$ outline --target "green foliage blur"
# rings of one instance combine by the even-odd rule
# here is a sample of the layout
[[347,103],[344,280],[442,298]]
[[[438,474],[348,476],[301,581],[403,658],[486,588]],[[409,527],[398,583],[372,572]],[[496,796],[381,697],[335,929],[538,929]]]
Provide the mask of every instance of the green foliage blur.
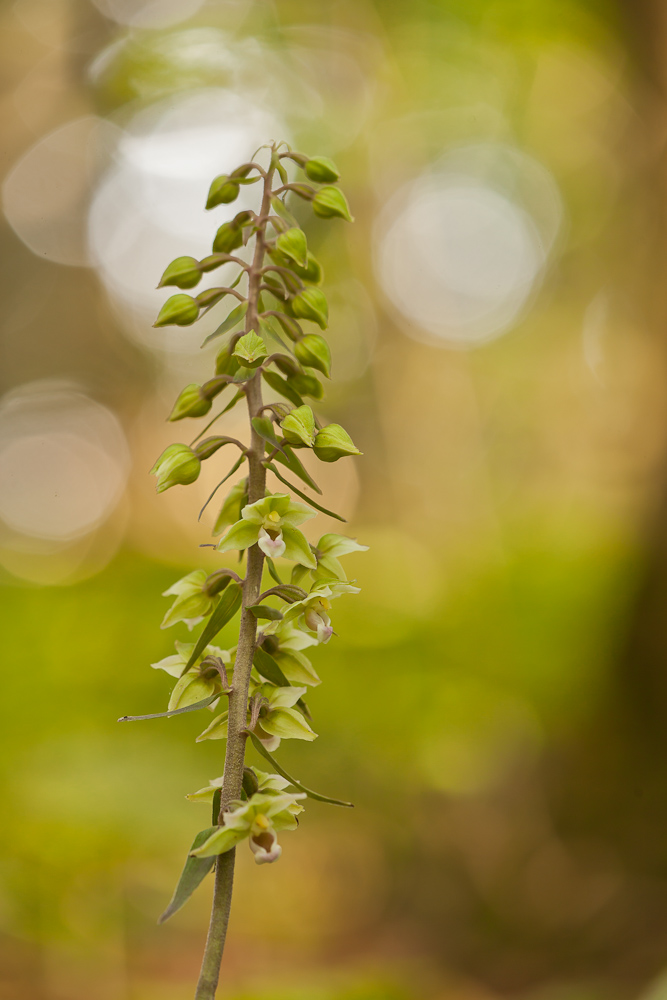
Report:
[[[335,383],[322,406],[328,420],[341,420],[363,452],[357,479],[323,481],[326,505],[344,504],[352,534],[371,550],[347,557],[362,594],[336,608],[336,638],[313,658],[323,683],[309,698],[319,737],[305,756],[299,746],[280,747],[280,761],[308,785],[355,802],[354,812],[309,802],[298,833],[286,835],[280,864],[258,870],[241,850],[221,995],[232,1000],[471,1000],[496,997],[615,1000],[641,994],[666,963],[667,890],[664,642],[666,394],[661,280],[665,252],[654,222],[665,200],[656,166],[662,125],[659,70],[642,64],[642,52],[667,46],[643,1],[635,8],[602,0],[396,0],[315,5],[298,0],[193,3],[190,19],[155,28],[124,24],[119,0],[21,0],[1,6],[6,175],[33,142],[77,116],[99,115],[119,129],[158,103],[213,88],[261,95],[303,149],[335,158],[357,222],[343,235],[314,220],[307,237],[331,284],[331,337]],[[212,524],[196,521],[200,503],[155,496],[147,469],[176,434],[164,423],[181,384],[198,379],[196,355],[136,335],[98,273],[38,259],[2,220],[3,394],[44,379],[72,380],[119,417],[133,461],[123,501],[89,539],[59,548],[20,543],[0,524],[4,680],[0,710],[0,994],[10,1000],[177,1000],[190,995],[203,944],[211,890],[206,882],[182,912],[157,928],[193,835],[209,823],[208,809],[184,797],[222,772],[222,743],[195,743],[201,716],[118,724],[120,716],[164,710],[172,682],[149,665],[170,654],[186,629],[158,630],[168,603],[159,595],[187,571],[217,565],[206,549]],[[435,170],[452,149],[485,145],[509,149],[500,178],[538,221],[557,210],[534,192],[556,189],[563,208],[543,269],[523,307],[498,335],[466,346],[421,335],[416,318],[396,308],[378,270],[381,212],[398,190]],[[525,154],[538,167],[521,176],[510,166]],[[155,285],[168,260],[155,259]]]

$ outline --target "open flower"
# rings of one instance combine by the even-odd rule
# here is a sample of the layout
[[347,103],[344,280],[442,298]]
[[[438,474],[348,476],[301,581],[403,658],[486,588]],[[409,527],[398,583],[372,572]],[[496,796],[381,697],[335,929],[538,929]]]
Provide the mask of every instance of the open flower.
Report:
[[165,629],[181,621],[185,623],[190,630],[212,611],[216,599],[203,589],[208,575],[205,570],[196,570],[179,580],[164,592],[162,596],[175,596],[176,600],[165,615],[160,627]]
[[[317,734],[313,731],[302,713],[294,707],[307,691],[306,687],[277,687],[271,684],[251,682],[250,694],[259,705],[258,717],[252,730],[270,752],[278,748],[282,739],[298,739],[312,741],[317,738]],[[228,736],[228,710],[215,717],[211,723],[197,738],[197,742],[209,739],[222,739]],[[251,708],[247,715],[247,726],[251,726],[253,722]]]
[[317,544],[315,553],[318,565],[315,576],[320,579],[337,578],[342,581],[346,581],[346,575],[339,561],[340,557],[356,551],[367,551],[369,547],[360,544],[354,539],[334,533],[329,533],[322,536]]
[[[177,640],[175,644],[176,652],[151,665],[155,669],[161,669],[175,678],[179,678],[195,647],[195,643],[183,643]],[[231,664],[231,652],[220,648],[214,645],[207,645],[193,666],[198,667],[204,657],[212,656],[219,657],[225,665]]]
[[[257,778],[258,787],[257,791],[264,793],[278,794],[284,791],[291,783],[280,775],[266,773],[253,766],[252,770]],[[217,778],[211,779],[208,786],[185,796],[190,801],[195,801],[207,803],[212,803],[216,791],[223,787],[224,775]],[[295,805],[296,813],[303,811],[303,806]]]
[[272,863],[280,857],[282,851],[277,839],[277,833],[283,830],[294,830],[297,825],[296,814],[302,810],[299,800],[306,798],[305,794],[272,794],[268,792],[256,792],[245,802],[238,800],[232,803],[231,809],[223,814],[224,823],[199,847],[190,853],[197,857],[210,857],[225,853],[247,838],[257,864]]
[[232,525],[218,545],[218,551],[243,550],[257,543],[262,551],[271,558],[283,556],[311,569],[315,569],[317,564],[305,536],[298,530],[297,526],[310,518],[315,516],[315,512],[304,504],[294,502],[287,494],[273,494],[244,507],[241,512],[241,519]]
[[344,593],[359,593],[359,589],[348,582],[338,581],[330,581],[326,584],[320,583],[315,585],[307,597],[290,605],[285,612],[282,620],[269,623],[264,630],[264,634],[281,636],[283,629],[292,624],[303,630],[315,634],[317,643],[327,643],[333,634],[333,630],[328,613],[331,607],[331,601]]

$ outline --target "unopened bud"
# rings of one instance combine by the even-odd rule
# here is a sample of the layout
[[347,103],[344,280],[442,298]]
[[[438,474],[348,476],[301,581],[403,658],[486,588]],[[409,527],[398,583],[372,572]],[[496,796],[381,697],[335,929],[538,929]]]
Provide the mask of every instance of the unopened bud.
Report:
[[183,389],[178,398],[168,419],[173,422],[188,417],[200,417],[205,415],[211,409],[212,403],[203,393],[200,385],[193,383],[188,385]]
[[234,352],[236,344],[241,336],[232,339],[221,348],[216,358],[215,370],[217,375],[235,375],[239,367],[239,360],[234,356]]
[[313,368],[321,372],[328,378],[330,377],[331,361],[331,352],[328,344],[322,336],[315,334],[306,334],[295,346],[295,355],[302,365]]
[[340,175],[336,166],[332,160],[326,157],[314,157],[308,159],[303,169],[306,175],[309,179],[318,183],[329,183],[337,181]]
[[302,373],[289,378],[289,385],[301,396],[308,396],[317,400],[321,400],[324,395],[324,389],[321,383],[315,376],[306,373]]
[[291,306],[295,316],[316,322],[322,329],[326,329],[328,322],[328,303],[320,288],[311,287],[305,289],[294,297],[291,302]]
[[186,485],[192,483],[198,478],[201,468],[200,461],[189,446],[182,444],[172,444],[166,448],[151,470],[151,474],[157,475],[157,492],[160,493],[177,484]]
[[230,253],[241,246],[243,241],[242,231],[241,227],[232,222],[222,224],[218,230],[214,239],[212,248],[215,253]]
[[181,288],[190,288],[196,286],[201,278],[201,272],[198,261],[194,258],[190,256],[183,256],[177,258],[171,262],[163,274],[158,287],[171,286],[175,286]]
[[334,462],[343,457],[362,454],[354,444],[349,436],[342,426],[332,423],[320,430],[316,436],[314,446],[315,453],[320,460],[327,462]]
[[309,406],[303,405],[292,410],[282,421],[280,425],[286,440],[290,445],[312,447],[315,439],[315,424],[313,412]]
[[279,235],[276,242],[276,246],[279,252],[303,268],[307,267],[307,243],[305,234],[300,228],[292,227]]
[[262,338],[254,331],[250,331],[242,336],[238,341],[234,350],[234,356],[239,360],[243,367],[250,368],[254,368],[258,367],[267,355],[266,347]]
[[352,217],[345,197],[340,189],[332,186],[328,186],[320,189],[312,200],[312,205],[314,213],[318,216],[325,219],[339,217],[344,219],[350,222],[354,221]]
[[238,196],[240,188],[238,183],[230,179],[228,175],[224,174],[215,178],[210,187],[206,204],[206,209],[210,209],[220,204],[227,204],[235,201]]
[[193,297],[185,294],[177,294],[170,297],[163,305],[153,326],[158,327],[169,325],[177,325],[181,326],[190,325],[196,321],[199,315],[199,305]]

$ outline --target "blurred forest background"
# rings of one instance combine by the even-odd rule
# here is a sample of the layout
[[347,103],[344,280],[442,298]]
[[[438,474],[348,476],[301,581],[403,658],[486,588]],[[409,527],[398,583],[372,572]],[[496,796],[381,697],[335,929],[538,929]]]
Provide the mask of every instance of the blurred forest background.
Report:
[[[169,680],[149,665],[172,651],[173,632],[159,632],[166,587],[192,568],[218,565],[205,548],[216,511],[198,525],[196,515],[216,476],[157,498],[148,470],[164,445],[191,433],[164,423],[177,392],[211,367],[199,330],[150,327],[165,294],[153,290],[166,264],[179,254],[205,255],[223,215],[202,212],[208,182],[273,137],[337,161],[356,225],[309,223],[309,241],[326,269],[336,380],[319,412],[345,425],[366,457],[324,471],[325,503],[348,514],[349,531],[372,549],[351,563],[363,593],[336,609],[339,635],[315,661],[324,683],[311,699],[319,740],[310,748],[285,746],[280,759],[308,784],[356,801],[354,814],[312,803],[278,865],[258,870],[242,850],[221,995],[230,1000],[614,1000],[667,998],[667,465],[666,165],[667,9],[659,0],[118,0],[4,0],[0,4],[1,247],[0,552],[3,676],[0,706],[0,994],[4,1000],[179,1000],[192,994],[207,922],[210,885],[164,927],[155,926],[206,811],[183,797],[222,772],[221,743],[193,744],[201,725],[195,716],[119,727],[118,716],[163,709]],[[227,433],[245,433],[230,415]]]

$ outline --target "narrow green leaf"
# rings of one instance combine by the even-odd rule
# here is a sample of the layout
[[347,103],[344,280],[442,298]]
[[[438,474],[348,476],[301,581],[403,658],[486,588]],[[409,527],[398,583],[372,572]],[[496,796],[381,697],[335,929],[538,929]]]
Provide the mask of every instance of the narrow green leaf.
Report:
[[274,459],[285,466],[312,489],[321,495],[322,491],[308,473],[301,462],[287,444],[283,443],[281,451]]
[[242,320],[246,313],[248,308],[248,301],[241,303],[231,311],[227,317],[219,327],[202,342],[202,347],[206,346],[213,339],[230,331]]
[[296,406],[304,405],[303,399],[289,384],[286,379],[272,371],[263,371],[263,377],[269,386],[281,395],[288,399]]
[[[167,908],[158,919],[158,923],[162,924],[183,906],[197,888],[214,865],[216,860],[215,856],[203,858],[188,856],[173,896]],[[206,841],[217,828],[217,826],[213,826],[198,833],[195,838],[190,849],[191,851],[203,845]]]
[[222,789],[218,787],[213,794],[212,805],[212,821],[213,826],[217,826],[218,824],[220,810]]
[[287,481],[279,472],[275,467],[272,462],[266,462],[265,467],[270,471],[286,486],[309,504],[321,512],[326,514],[342,522],[346,523],[346,519],[341,516],[317,503],[292,484]]
[[198,518],[200,520],[204,511],[217,491],[223,484],[228,479],[235,473],[246,458],[245,454],[242,454],[234,465],[226,475],[216,486],[200,511]]
[[262,439],[274,447],[283,450],[283,442],[277,438],[271,420],[265,417],[254,417],[251,421],[253,427]]
[[184,675],[194,664],[206,647],[220,631],[232,618],[241,606],[242,596],[240,585],[233,583],[228,586],[198,639],[194,647],[191,655],[180,676]]
[[265,563],[269,573],[272,578],[277,584],[282,585],[283,582],[278,573],[276,569],[273,560],[269,557],[265,557]]
[[307,788],[286,772],[270,753],[265,748],[259,739],[251,732],[250,737],[253,744],[258,753],[271,763],[275,771],[310,798],[327,803],[352,808],[354,804],[349,802],[322,795]]
[[138,716],[125,716],[118,719],[118,721],[140,721],[161,718],[166,718],[198,710],[207,707],[222,696],[219,691],[210,696],[193,704],[180,708],[171,710],[164,712]]
[[273,657],[260,646],[258,646],[254,654],[253,661],[254,665],[258,671],[265,679],[278,686],[291,686],[278,663]]

